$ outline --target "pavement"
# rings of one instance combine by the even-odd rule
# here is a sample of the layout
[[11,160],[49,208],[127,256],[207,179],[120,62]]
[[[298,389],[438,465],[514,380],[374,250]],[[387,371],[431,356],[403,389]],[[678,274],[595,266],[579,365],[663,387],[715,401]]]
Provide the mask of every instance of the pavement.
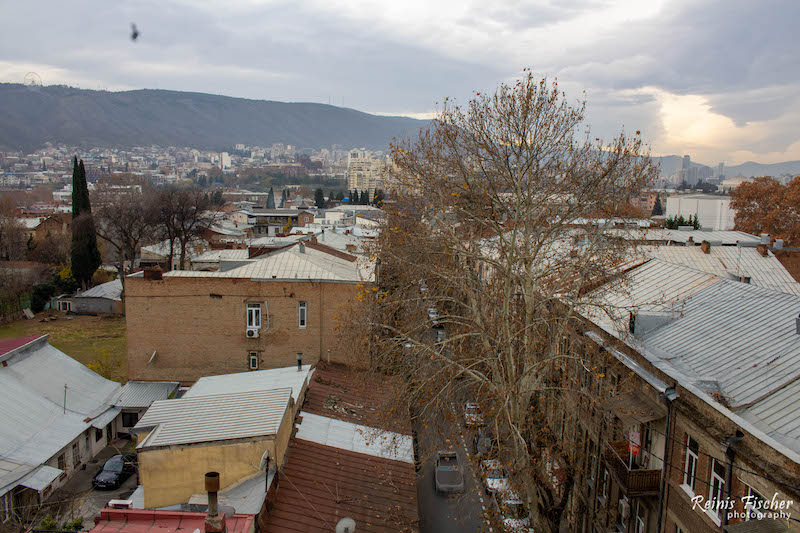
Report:
[[84,519],[84,530],[87,531],[94,527],[94,517],[98,515],[100,510],[104,508],[109,500],[116,499],[127,499],[137,487],[137,475],[130,476],[119,488],[112,490],[98,490],[92,487],[92,479],[100,471],[107,460],[114,455],[131,449],[131,440],[115,440],[86,465],[85,469],[79,470],[73,474],[66,484],[59,488],[49,500],[66,501],[66,505],[62,507],[63,513],[60,519],[62,520],[80,517]]

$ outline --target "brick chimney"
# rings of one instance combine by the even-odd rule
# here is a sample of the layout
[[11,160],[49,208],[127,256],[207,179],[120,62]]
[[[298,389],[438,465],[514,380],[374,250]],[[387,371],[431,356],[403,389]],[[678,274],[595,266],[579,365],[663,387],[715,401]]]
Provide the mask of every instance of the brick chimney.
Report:
[[760,244],[755,248],[762,257],[768,257],[768,249],[767,245],[763,244]]
[[710,254],[710,252],[711,246],[709,242],[705,240],[704,239],[701,243],[701,250],[706,254]]
[[158,268],[153,269],[145,269],[143,273],[144,279],[149,280],[162,280],[162,271]]
[[205,488],[208,494],[208,509],[206,518],[204,524],[204,529],[205,533],[226,533],[225,515],[219,513],[218,506],[218,492],[220,487],[219,472],[209,472],[205,474]]

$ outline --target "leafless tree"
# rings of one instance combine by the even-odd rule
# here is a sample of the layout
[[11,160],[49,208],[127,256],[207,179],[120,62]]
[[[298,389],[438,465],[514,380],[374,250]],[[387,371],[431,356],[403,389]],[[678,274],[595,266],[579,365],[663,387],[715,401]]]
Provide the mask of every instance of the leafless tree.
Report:
[[15,204],[11,198],[3,197],[0,201],[0,260],[17,260],[24,259],[26,252],[26,245],[23,226],[17,219],[17,210]]
[[184,267],[189,245],[211,226],[214,220],[214,215],[212,203],[208,195],[199,188],[187,187],[166,187],[158,191],[157,206],[157,217],[161,237],[169,242],[169,268],[171,268],[176,242],[179,247],[180,263],[182,269]]
[[[432,128],[413,140],[394,147],[394,203],[387,203],[388,219],[372,253],[377,258],[379,279],[375,290],[364,290],[358,303],[371,324],[369,362],[382,371],[407,373],[412,384],[411,400],[420,412],[457,412],[467,398],[479,401],[498,441],[499,456],[507,465],[514,484],[526,496],[538,531],[558,531],[567,510],[576,471],[583,458],[575,427],[578,401],[596,402],[592,382],[602,378],[602,355],[582,348],[578,312],[599,304],[599,285],[608,290],[624,290],[613,281],[631,257],[628,240],[611,238],[603,221],[629,210],[629,199],[656,176],[638,132],[632,138],[622,134],[608,144],[594,138],[584,126],[584,103],[570,104],[555,84],[528,73],[512,86],[503,85],[492,95],[477,95],[464,109],[446,104]],[[445,327],[446,339],[431,334],[433,324]],[[552,404],[564,406],[555,417]]]
[[124,277],[133,270],[137,253],[141,245],[151,239],[154,234],[157,222],[156,198],[152,192],[142,192],[136,188],[121,190],[101,186],[95,193],[95,215],[97,235],[111,248],[118,263],[117,269],[124,286]]

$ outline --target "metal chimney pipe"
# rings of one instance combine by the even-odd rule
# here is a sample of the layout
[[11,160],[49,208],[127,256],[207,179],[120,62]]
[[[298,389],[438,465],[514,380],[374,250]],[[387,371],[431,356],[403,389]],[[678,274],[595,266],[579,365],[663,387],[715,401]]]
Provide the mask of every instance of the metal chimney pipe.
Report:
[[205,474],[205,488],[208,493],[208,516],[212,518],[218,516],[218,492],[220,487],[219,474],[218,472],[209,472]]
[[303,370],[302,369],[303,353],[297,353],[297,368],[298,372]]

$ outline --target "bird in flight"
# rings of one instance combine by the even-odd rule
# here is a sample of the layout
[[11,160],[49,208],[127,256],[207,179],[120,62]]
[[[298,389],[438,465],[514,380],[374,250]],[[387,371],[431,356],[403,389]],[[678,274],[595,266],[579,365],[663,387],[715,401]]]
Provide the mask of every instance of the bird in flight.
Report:
[[138,38],[140,34],[138,29],[137,26],[133,23],[131,23],[131,40],[135,42]]

